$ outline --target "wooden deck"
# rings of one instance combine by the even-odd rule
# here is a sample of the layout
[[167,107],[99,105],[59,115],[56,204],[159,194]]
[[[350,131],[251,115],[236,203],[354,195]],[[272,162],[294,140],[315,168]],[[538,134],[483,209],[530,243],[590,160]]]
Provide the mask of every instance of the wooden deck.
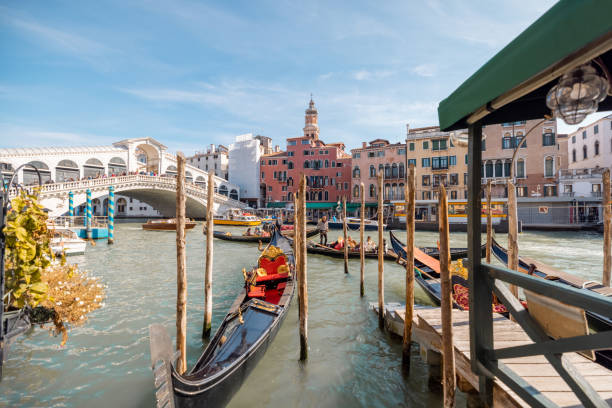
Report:
[[[563,407],[575,407],[582,406],[568,386],[561,378],[543,356],[534,356],[512,359],[500,360],[556,404]],[[453,310],[453,330],[455,351],[456,371],[459,378],[458,385],[465,391],[465,383],[478,390],[478,378],[470,369],[469,317],[466,311]],[[413,341],[419,343],[422,355],[426,355],[428,350],[440,354],[441,332],[440,308],[416,308],[413,326]],[[566,353],[565,356],[590,383],[599,394],[612,406],[612,371],[607,369],[576,353]],[[497,348],[514,346],[533,343],[519,325],[502,316],[496,316],[494,320],[494,346]],[[494,406],[513,407],[529,406],[507,387],[499,381],[494,382]],[[386,306],[387,328],[399,335],[403,334],[404,309],[396,304]]]

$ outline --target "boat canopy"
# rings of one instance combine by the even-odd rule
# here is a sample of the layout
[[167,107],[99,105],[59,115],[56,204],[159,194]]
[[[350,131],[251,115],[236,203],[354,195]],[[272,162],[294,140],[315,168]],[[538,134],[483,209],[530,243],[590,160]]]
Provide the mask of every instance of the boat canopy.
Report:
[[[599,56],[608,69],[612,71],[612,0],[561,0],[485,64],[449,96],[438,105],[439,128],[444,131],[462,129],[479,120],[482,125],[542,118],[551,113],[546,104],[546,95],[562,74]],[[612,110],[612,97],[599,103],[599,111]]]

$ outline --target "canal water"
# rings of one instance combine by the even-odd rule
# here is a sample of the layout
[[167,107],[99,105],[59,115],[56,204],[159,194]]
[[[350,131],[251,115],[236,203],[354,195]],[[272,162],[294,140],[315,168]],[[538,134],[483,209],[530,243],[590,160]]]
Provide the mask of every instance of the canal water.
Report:
[[[150,367],[148,325],[162,322],[174,338],[176,286],[175,234],[171,232],[142,231],[140,224],[123,223],[116,226],[116,244],[109,247],[102,240],[94,247],[88,247],[86,255],[69,259],[103,280],[108,287],[105,307],[93,313],[85,326],[70,330],[67,345],[59,347],[60,338],[50,337],[46,329],[35,328],[17,341],[11,348],[0,387],[0,406],[65,407],[154,407],[153,376]],[[402,406],[421,407],[442,405],[440,396],[427,390],[427,368],[418,356],[418,348],[413,348],[413,366],[410,378],[403,377],[401,370],[401,339],[379,331],[376,316],[367,308],[377,297],[377,265],[375,260],[366,260],[366,297],[359,298],[359,259],[350,261],[350,275],[343,274],[343,260],[313,255],[308,255],[309,311],[309,360],[303,364],[298,362],[299,347],[297,307],[296,301],[271,347],[231,402],[230,407],[267,407],[271,406],[312,407],[359,406],[376,407]],[[602,234],[583,232],[523,232],[519,238],[521,253],[585,278],[600,280],[602,268]],[[241,268],[253,265],[259,253],[255,245],[215,240],[213,283],[213,332],[217,328],[242,284]],[[199,223],[195,229],[187,232],[188,278],[188,359],[191,366],[202,352],[203,290],[205,240]],[[404,289],[404,269],[391,262],[385,262],[385,301],[402,301]],[[437,234],[430,232],[416,232],[416,245],[436,246]],[[466,247],[466,233],[452,233],[451,246]],[[429,304],[425,295],[417,286],[416,302]],[[342,231],[330,231],[330,240],[334,240]],[[242,228],[224,227],[234,233],[242,233]],[[500,233],[498,240],[505,245],[506,237]],[[400,239],[405,240],[404,232],[399,232]],[[459,394],[460,405],[466,397]],[[369,233],[376,241],[376,231]]]

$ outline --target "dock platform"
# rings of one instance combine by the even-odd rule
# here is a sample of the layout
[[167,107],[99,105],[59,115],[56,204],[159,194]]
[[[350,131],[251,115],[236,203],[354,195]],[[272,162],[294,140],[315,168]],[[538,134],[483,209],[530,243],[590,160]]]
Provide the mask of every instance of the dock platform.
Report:
[[[500,360],[557,405],[563,407],[577,407],[582,405],[568,386],[542,355]],[[456,372],[459,379],[457,383],[460,389],[465,392],[475,392],[478,388],[478,376],[471,371],[470,360],[469,315],[467,311],[453,310],[453,334],[455,353]],[[415,307],[412,341],[420,345],[421,355],[428,359],[430,353],[439,356],[441,352],[441,316],[439,307]],[[596,363],[577,353],[564,353],[568,359],[608,404],[612,407],[612,371]],[[515,346],[533,343],[518,324],[498,314],[493,320],[494,330],[494,344],[496,348]],[[495,380],[493,393],[494,405],[502,407],[528,407],[529,405],[503,384]],[[388,330],[402,336],[404,320],[404,306],[397,303],[385,305],[386,325]]]

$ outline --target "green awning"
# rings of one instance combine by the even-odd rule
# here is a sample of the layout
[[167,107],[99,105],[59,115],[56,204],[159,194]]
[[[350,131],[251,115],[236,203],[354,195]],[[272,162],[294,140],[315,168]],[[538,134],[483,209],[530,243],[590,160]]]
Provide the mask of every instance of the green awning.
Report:
[[284,202],[268,202],[267,204],[267,208],[284,208],[286,207],[286,203]]
[[[360,208],[361,204],[359,203],[347,203],[347,211],[350,211],[355,210]],[[377,203],[375,202],[366,202],[365,205],[365,207],[377,207]]]
[[[541,118],[550,113],[545,103],[546,94],[564,72],[557,72],[552,76],[545,75],[552,73],[564,63],[589,54],[596,44],[602,44],[607,40],[607,45],[598,52],[608,69],[612,71],[612,54],[610,50],[612,34],[612,0],[561,0],[484,65],[449,96],[440,103],[438,109],[439,122],[441,130],[453,130],[467,127],[466,119],[473,113],[482,108],[489,108],[490,113],[481,120],[482,125]],[[510,98],[508,103],[493,110],[491,103],[497,98],[517,90],[518,87],[531,89],[529,93],[519,98]],[[599,110],[612,110],[612,98],[609,97],[599,105]]]
[[334,208],[338,205],[337,204],[336,202],[307,202],[306,204],[306,208],[309,209],[329,209]]

